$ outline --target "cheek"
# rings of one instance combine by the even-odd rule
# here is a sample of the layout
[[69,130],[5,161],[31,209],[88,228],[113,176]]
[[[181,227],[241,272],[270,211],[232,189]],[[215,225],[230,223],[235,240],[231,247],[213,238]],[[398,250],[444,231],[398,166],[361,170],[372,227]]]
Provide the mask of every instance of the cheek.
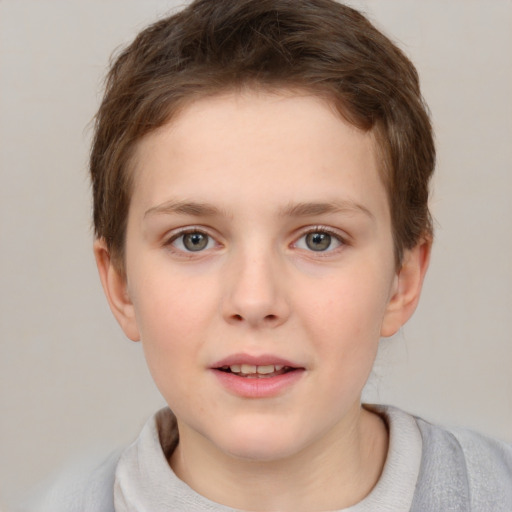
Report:
[[324,280],[323,286],[314,288],[323,289],[322,293],[315,292],[310,300],[301,305],[302,316],[306,321],[306,328],[318,343],[319,349],[327,355],[334,354],[341,359],[348,357],[362,358],[375,354],[380,337],[380,330],[388,301],[388,286],[383,280],[379,283],[378,275],[371,272],[359,272],[355,271],[346,274],[341,278],[331,277]]
[[166,278],[166,274],[155,271],[150,275],[146,275],[139,288],[134,289],[133,300],[138,328],[141,336],[141,340],[148,366],[160,390],[167,381],[179,378],[181,368],[200,364],[200,349],[206,337],[207,325],[211,323],[215,302],[212,289],[207,283],[198,283],[192,279],[181,278],[176,275]]
[[185,343],[186,338],[194,334],[194,329],[204,323],[205,319],[210,317],[216,288],[204,277],[199,279],[172,269],[159,269],[158,265],[149,264],[144,267],[151,270],[136,279],[132,296],[138,325],[140,329],[142,338],[152,343]]

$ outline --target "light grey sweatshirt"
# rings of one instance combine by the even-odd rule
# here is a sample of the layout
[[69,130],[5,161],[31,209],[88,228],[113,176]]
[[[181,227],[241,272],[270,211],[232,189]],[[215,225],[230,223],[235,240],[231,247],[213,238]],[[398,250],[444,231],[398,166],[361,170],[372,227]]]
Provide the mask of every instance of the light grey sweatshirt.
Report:
[[[493,440],[463,429],[444,429],[392,407],[370,406],[374,410],[383,416],[389,427],[390,443],[384,470],[376,486],[362,502],[338,512],[441,512],[512,512],[512,446]],[[213,502],[195,492],[174,474],[167,461],[179,439],[175,419],[169,409],[162,409],[148,422],[137,440],[120,454],[115,454],[91,473],[74,482],[66,482],[55,487],[37,504],[21,510],[38,512],[233,512],[234,509]]]

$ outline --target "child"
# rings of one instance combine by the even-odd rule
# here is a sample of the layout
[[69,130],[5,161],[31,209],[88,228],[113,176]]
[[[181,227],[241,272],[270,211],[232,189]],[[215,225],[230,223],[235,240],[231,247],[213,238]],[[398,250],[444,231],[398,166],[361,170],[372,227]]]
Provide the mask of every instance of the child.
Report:
[[512,509],[512,448],[472,433],[447,431],[391,407],[361,405],[361,393],[373,363],[380,337],[392,336],[411,317],[418,302],[430,255],[432,228],[428,205],[428,184],[434,167],[435,153],[430,123],[420,93],[416,71],[404,54],[355,10],[329,0],[198,0],[179,13],[144,30],[113,64],[98,117],[91,158],[96,238],[94,248],[101,280],[113,314],[130,340],[141,340],[152,376],[169,406],[150,420],[135,443],[87,477],[84,484],[57,494],[47,510],[106,511],[287,510],[291,511],[366,510],[421,511],[454,510],[507,511]]

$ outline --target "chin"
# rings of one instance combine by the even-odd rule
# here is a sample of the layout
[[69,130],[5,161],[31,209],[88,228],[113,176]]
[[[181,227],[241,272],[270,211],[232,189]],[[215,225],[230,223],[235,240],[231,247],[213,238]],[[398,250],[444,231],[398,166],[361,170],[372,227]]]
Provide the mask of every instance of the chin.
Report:
[[275,426],[270,421],[264,424],[259,426],[254,423],[243,428],[227,429],[222,437],[215,442],[216,447],[231,457],[248,461],[261,462],[267,462],[285,459],[298,453],[307,444],[307,440],[302,438],[294,428],[287,428],[283,425],[279,426]]
[[268,445],[262,444],[258,445],[249,441],[245,441],[234,446],[229,446],[225,452],[230,456],[234,458],[250,462],[272,462],[286,459],[294,455],[298,450],[293,447],[281,444],[277,445],[273,443]]

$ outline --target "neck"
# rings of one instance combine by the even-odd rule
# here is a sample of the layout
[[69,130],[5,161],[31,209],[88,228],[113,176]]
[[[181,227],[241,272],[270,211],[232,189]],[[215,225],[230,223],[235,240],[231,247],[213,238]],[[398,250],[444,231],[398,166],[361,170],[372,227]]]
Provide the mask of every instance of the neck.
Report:
[[234,508],[250,511],[317,511],[334,510],[354,505],[367,496],[377,482],[383,469],[388,447],[388,435],[386,426],[380,417],[358,406],[343,424],[338,425],[316,442],[290,457],[267,461],[259,461],[236,458],[214,448],[204,437],[180,427],[180,441],[170,460],[171,465],[177,476],[198,493],[213,501]]

